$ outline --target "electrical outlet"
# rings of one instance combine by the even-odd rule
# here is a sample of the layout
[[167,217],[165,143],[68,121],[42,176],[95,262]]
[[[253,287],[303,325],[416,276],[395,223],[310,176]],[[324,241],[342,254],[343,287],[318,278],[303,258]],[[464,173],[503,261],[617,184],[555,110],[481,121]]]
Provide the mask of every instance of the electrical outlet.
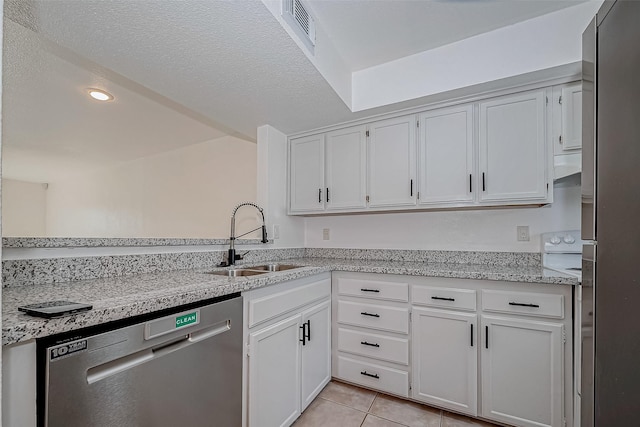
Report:
[[323,240],[330,240],[330,229],[328,228],[324,228],[323,231]]
[[530,241],[529,226],[517,226],[517,241]]
[[279,234],[279,225],[275,224],[274,223],[272,233],[273,239],[278,239],[280,238]]

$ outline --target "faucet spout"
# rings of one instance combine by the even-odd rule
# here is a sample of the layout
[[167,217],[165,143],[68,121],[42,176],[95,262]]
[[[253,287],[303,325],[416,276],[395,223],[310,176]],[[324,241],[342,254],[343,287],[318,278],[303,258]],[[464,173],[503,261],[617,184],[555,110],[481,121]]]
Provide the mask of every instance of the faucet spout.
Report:
[[[237,238],[258,230],[261,229],[262,231],[262,243],[268,243],[268,240],[266,228],[264,213],[262,208],[256,204],[251,202],[245,202],[240,204],[235,207],[232,213],[231,219],[230,242],[228,253],[227,265],[235,265],[235,261],[241,258],[236,255],[235,250],[235,241]],[[260,212],[262,219],[262,226],[242,234],[238,236],[235,235],[235,224],[236,214],[239,209],[244,206],[252,206]]]

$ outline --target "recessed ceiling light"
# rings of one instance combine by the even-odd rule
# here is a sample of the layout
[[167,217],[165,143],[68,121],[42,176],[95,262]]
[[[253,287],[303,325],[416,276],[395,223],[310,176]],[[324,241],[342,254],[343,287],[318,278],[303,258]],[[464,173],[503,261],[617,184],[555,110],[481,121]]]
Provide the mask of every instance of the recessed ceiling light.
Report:
[[90,96],[96,100],[101,101],[110,101],[114,99],[114,97],[110,94],[105,91],[98,89],[91,88],[87,90],[89,95]]

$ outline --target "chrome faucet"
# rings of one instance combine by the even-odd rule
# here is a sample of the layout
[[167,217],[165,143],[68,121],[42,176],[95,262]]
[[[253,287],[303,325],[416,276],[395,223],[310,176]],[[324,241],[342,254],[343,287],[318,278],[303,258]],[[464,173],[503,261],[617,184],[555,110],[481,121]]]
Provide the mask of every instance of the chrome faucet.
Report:
[[[240,237],[244,236],[257,230],[262,229],[262,243],[268,243],[266,227],[263,209],[256,204],[251,202],[245,202],[236,206],[233,211],[231,218],[230,246],[228,251],[227,266],[234,265],[236,260],[242,259],[242,256],[236,255],[235,246],[235,240]],[[238,236],[235,235],[235,220],[236,214],[239,208],[244,206],[252,206],[258,210],[261,214],[262,218],[262,226],[242,234]]]

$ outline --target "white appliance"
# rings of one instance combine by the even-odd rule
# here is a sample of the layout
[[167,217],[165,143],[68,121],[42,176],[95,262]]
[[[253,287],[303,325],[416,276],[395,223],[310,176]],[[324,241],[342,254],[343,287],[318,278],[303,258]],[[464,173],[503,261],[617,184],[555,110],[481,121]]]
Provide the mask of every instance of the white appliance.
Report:
[[554,272],[558,272],[576,277],[581,281],[582,271],[582,251],[584,242],[581,239],[581,234],[580,230],[571,230],[567,231],[561,231],[541,234],[542,254],[542,259],[543,267]]

